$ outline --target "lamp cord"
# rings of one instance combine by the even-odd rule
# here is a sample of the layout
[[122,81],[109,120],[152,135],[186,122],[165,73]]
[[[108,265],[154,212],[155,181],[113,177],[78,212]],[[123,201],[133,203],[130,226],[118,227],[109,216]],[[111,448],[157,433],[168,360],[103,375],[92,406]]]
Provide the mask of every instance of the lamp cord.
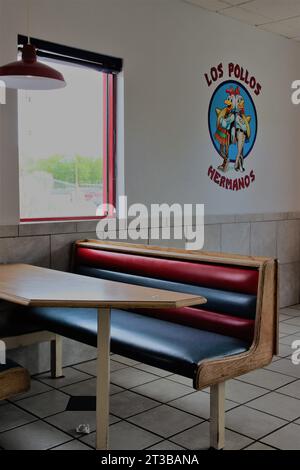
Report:
[[26,14],[27,30],[27,34],[28,44],[30,44],[30,0],[27,0],[26,5]]

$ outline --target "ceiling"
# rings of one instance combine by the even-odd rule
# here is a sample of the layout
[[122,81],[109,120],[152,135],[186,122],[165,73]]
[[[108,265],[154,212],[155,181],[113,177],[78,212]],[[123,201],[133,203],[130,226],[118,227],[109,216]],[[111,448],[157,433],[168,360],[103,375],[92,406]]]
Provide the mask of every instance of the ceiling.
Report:
[[300,0],[182,0],[185,2],[198,6],[207,10],[216,12],[222,15],[227,16],[254,26],[259,29],[275,33],[293,40],[300,41]]

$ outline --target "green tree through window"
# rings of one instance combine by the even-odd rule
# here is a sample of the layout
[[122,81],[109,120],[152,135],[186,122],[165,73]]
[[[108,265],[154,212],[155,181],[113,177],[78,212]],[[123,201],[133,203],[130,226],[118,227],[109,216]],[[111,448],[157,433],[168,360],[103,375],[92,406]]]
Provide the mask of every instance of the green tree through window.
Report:
[[73,158],[67,158],[62,155],[54,155],[47,158],[29,162],[27,169],[28,173],[43,172],[50,174],[55,180],[80,186],[91,185],[96,185],[102,183],[103,171],[103,164],[102,159],[77,155]]

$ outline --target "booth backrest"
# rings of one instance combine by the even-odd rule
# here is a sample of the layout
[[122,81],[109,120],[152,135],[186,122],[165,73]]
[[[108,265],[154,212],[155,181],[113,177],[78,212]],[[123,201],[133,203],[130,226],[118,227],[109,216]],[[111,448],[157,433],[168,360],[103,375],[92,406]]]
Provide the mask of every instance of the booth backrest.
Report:
[[197,260],[171,259],[161,256],[127,253],[105,249],[82,246],[78,243],[75,247],[73,264],[75,273],[106,279],[138,285],[201,295],[207,298],[207,304],[196,307],[187,307],[179,309],[158,310],[138,309],[139,313],[156,317],[161,319],[242,339],[252,342],[254,331],[257,303],[257,296],[259,277],[259,271],[257,267],[212,263]]

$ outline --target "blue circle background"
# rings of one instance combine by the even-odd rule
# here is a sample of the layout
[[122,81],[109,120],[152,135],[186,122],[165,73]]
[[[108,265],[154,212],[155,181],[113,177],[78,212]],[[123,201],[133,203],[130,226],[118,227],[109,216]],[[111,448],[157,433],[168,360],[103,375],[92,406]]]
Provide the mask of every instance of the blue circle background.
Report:
[[[217,119],[216,108],[222,109],[226,106],[224,102],[228,95],[226,92],[227,89],[233,87],[234,89],[238,86],[245,101],[245,116],[251,116],[250,126],[251,130],[250,140],[245,143],[244,152],[244,159],[248,156],[252,150],[256,140],[257,132],[257,115],[255,106],[252,97],[246,88],[240,83],[234,80],[230,80],[221,83],[215,90],[210,102],[208,116],[208,122],[211,139],[215,148],[220,156],[220,143],[215,139],[214,135],[216,131]],[[231,162],[235,162],[237,151],[237,144],[231,144],[229,151],[229,159]]]

